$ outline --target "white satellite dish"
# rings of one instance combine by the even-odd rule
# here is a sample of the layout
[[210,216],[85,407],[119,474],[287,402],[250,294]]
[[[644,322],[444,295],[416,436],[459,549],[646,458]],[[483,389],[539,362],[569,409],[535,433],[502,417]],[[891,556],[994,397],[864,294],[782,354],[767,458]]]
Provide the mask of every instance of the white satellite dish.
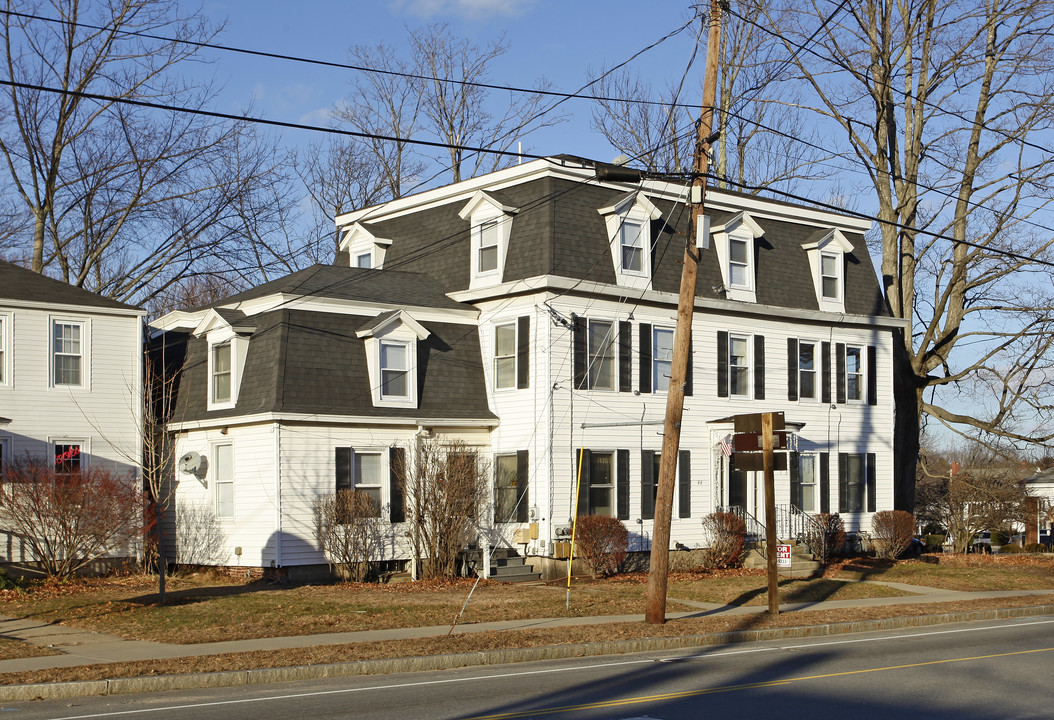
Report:
[[185,474],[197,474],[202,465],[202,457],[199,452],[191,451],[182,456],[178,463],[178,467],[181,472]]

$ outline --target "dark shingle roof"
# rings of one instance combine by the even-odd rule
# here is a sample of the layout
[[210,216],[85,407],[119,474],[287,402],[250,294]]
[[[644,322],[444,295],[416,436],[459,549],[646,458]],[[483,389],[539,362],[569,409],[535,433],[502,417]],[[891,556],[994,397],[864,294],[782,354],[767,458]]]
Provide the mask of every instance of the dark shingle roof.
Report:
[[431,335],[418,343],[419,405],[416,409],[373,407],[364,340],[355,336],[357,330],[374,319],[364,316],[284,309],[253,316],[258,328],[250,339],[236,409],[207,411],[207,339],[190,337],[174,422],[239,416],[267,412],[428,419],[495,419],[488,406],[477,328],[472,325],[432,322],[422,322]]
[[134,306],[117,301],[42,275],[5,261],[0,260],[0,299],[7,299],[90,307],[135,310],[139,309]]
[[386,303],[411,306],[444,309],[474,309],[447,298],[442,287],[429,276],[417,273],[374,270],[318,264],[234,295],[205,307],[216,307],[259,298],[275,294],[303,295],[355,301]]

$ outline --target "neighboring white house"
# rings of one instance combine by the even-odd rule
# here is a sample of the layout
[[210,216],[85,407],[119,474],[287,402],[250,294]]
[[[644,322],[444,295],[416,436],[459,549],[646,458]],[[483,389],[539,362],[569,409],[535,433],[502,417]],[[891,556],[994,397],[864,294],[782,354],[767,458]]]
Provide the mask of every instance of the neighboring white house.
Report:
[[[186,342],[186,364],[176,418],[177,456],[205,457],[206,473],[176,472],[178,500],[208,506],[219,518],[227,542],[219,564],[292,568],[324,563],[312,536],[310,507],[315,497],[352,484],[378,494],[394,524],[384,560],[406,559],[398,490],[390,480],[390,457],[412,452],[422,436],[458,437],[488,455],[495,479],[489,536],[540,559],[558,556],[575,511],[577,459],[583,460],[578,513],[609,514],[625,521],[634,551],[651,546],[655,488],[687,216],[684,185],[649,180],[637,185],[596,181],[594,162],[563,156],[533,162],[337,217],[343,240],[334,266],[317,266],[198,310],[167,315],[153,324],[158,341],[174,348]],[[789,470],[776,474],[778,514],[840,512],[849,530],[869,530],[872,513],[893,507],[893,416],[892,349],[898,322],[885,309],[863,235],[870,224],[847,216],[720,190],[707,192],[710,234],[702,244],[671,542],[693,547],[704,542],[700,519],[720,507],[736,507],[764,523],[761,473],[739,470],[721,448],[737,413],[784,412],[790,434]]]
[[[0,466],[17,457],[54,458],[56,471],[73,471],[90,466],[102,466],[120,473],[135,473],[141,461],[143,311],[0,260]],[[27,560],[18,540],[0,531],[0,562]]]

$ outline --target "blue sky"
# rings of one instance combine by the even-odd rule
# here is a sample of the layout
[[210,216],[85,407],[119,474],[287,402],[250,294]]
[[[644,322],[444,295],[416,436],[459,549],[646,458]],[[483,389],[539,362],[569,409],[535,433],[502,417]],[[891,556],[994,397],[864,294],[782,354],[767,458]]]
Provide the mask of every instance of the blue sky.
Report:
[[[505,33],[510,51],[493,64],[489,82],[529,87],[543,75],[556,90],[573,91],[585,84],[589,70],[619,63],[684,23],[691,13],[687,3],[661,0],[649,4],[618,2],[531,0],[384,0],[377,2],[243,0],[205,3],[204,11],[211,20],[228,23],[218,42],[225,45],[345,63],[349,46],[385,43],[401,49],[405,46],[406,28],[431,23],[448,23],[452,31],[482,46]],[[326,125],[328,109],[348,92],[353,72],[214,51],[211,70],[224,89],[215,109],[235,113],[251,103],[257,116],[284,121]],[[570,153],[600,159],[611,159],[617,153],[590,129],[591,102],[573,100],[562,107],[570,116],[569,121],[531,136],[525,142],[538,154]],[[647,77],[657,89],[680,77],[689,58],[699,25],[693,27],[645,54],[629,67]],[[685,102],[699,103],[704,53],[700,52],[684,93]],[[314,138],[314,132],[282,130],[283,142],[298,146]]]

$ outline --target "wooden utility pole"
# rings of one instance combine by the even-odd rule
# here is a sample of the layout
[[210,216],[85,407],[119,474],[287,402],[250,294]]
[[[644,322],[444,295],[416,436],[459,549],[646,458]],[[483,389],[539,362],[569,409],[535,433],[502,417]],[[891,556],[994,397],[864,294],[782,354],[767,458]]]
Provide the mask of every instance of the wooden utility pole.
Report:
[[776,516],[774,492],[773,423],[773,413],[763,413],[762,420],[763,467],[765,493],[765,513],[769,614],[779,615],[778,585]]
[[670,381],[667,400],[654,518],[646,608],[646,621],[659,625],[665,622],[671,519],[691,333],[699,255],[696,245],[696,233],[703,211],[710,146],[708,140],[712,134],[719,56],[722,0],[711,0],[706,69],[704,81],[701,114],[697,129],[692,187],[690,223],[683,261]]

